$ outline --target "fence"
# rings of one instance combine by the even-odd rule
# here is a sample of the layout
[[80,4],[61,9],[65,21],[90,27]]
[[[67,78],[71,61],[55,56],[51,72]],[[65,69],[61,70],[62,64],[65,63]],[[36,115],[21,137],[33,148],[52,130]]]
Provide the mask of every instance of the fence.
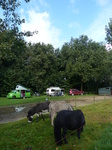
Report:
[[104,96],[96,96],[82,97],[84,96],[80,97],[74,97],[76,98],[72,97],[72,98],[66,101],[69,103],[74,107],[78,107],[87,105],[94,104],[98,102],[105,101],[103,100],[111,99],[112,97],[112,96],[102,95]]

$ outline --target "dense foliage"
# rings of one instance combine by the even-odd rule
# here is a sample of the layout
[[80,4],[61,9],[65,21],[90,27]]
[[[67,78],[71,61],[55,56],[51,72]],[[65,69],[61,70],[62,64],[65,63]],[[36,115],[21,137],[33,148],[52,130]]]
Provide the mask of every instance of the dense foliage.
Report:
[[[112,68],[111,70],[112,62],[112,50],[108,51],[105,48],[102,43],[95,42],[90,39],[85,35],[80,36],[80,37],[75,39],[71,38],[70,42],[64,44],[61,49],[56,49],[50,44],[45,45],[44,43],[37,43],[32,45],[31,43],[26,43],[23,36],[29,36],[35,34],[28,31],[25,33],[19,32],[19,26],[22,23],[26,23],[24,19],[21,20],[16,11],[20,4],[17,0],[12,1],[4,0],[0,2],[0,6],[3,11],[3,18],[0,18],[0,95],[5,96],[10,90],[15,89],[16,84],[20,84],[29,88],[34,92],[36,91],[40,93],[45,92],[46,88],[50,86],[59,86],[66,89],[65,90],[67,93],[69,88],[76,88],[89,92],[97,93],[98,87],[111,86],[112,80]],[[107,28],[107,38],[110,33],[111,36],[111,19],[108,27]],[[110,37],[108,42],[112,41]]]
[[108,24],[108,27],[107,25],[105,26],[106,34],[106,38],[105,38],[107,42],[111,44],[112,46],[112,18],[110,18],[110,20]]

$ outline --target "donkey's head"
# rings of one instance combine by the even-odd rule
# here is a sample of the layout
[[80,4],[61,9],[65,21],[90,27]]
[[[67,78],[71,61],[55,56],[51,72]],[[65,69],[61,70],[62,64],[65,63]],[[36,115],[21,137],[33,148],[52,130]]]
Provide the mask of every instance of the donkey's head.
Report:
[[27,113],[27,118],[29,123],[31,123],[33,118],[33,116],[31,116],[28,114]]

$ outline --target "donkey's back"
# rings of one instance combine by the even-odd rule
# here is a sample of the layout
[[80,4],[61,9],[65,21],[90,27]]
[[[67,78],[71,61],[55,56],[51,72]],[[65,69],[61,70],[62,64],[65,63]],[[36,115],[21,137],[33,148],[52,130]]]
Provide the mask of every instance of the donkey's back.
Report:
[[53,123],[54,118],[56,114],[57,113],[61,111],[62,110],[69,110],[73,111],[73,107],[69,104],[64,101],[54,101],[50,103],[49,108],[49,112],[51,120],[51,125],[55,125]]

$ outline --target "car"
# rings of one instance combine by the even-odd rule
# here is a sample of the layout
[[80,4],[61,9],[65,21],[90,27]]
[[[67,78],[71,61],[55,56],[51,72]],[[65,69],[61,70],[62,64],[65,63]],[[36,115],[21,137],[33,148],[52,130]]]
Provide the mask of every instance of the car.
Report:
[[22,93],[22,91],[24,92],[26,98],[27,97],[31,97],[31,94],[29,90],[17,90],[13,90],[7,94],[7,98],[10,99],[23,98],[24,98],[21,93]]
[[84,93],[84,91],[82,91],[75,89],[70,89],[69,91],[69,95],[83,95]]

